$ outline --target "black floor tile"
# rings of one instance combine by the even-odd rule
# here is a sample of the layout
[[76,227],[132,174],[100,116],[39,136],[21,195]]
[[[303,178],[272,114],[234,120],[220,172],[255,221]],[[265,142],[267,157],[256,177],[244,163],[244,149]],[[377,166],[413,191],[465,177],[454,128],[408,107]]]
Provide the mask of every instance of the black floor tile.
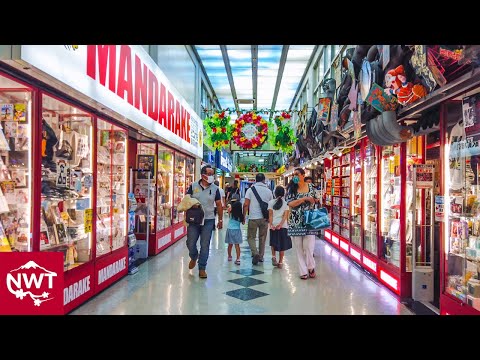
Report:
[[242,288],[235,290],[226,292],[226,294],[232,297],[242,300],[246,301],[269,295],[269,294],[249,288]]
[[241,278],[230,280],[227,281],[241,286],[248,287],[262,284],[267,283],[264,281],[249,277],[243,277],[245,278]]
[[230,271],[237,274],[240,274],[246,276],[252,276],[261,274],[265,273],[263,271],[259,271],[254,269],[239,269],[241,270]]

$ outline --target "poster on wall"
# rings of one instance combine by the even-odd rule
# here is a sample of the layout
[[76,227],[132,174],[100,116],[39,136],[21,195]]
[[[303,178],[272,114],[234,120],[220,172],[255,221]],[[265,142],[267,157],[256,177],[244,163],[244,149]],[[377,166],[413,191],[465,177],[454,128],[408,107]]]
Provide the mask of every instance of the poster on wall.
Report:
[[435,221],[438,221],[443,222],[444,220],[444,196],[440,196],[439,195],[435,196]]
[[155,179],[155,155],[138,155],[137,158],[138,169],[144,170],[142,171],[137,172],[137,180],[147,180],[148,178],[148,173],[150,170],[150,179]]
[[434,184],[434,167],[433,165],[421,164],[414,164],[416,180],[416,188],[418,189],[433,188]]
[[480,107],[479,98],[479,94],[474,94],[476,95],[469,96],[462,99],[462,107],[463,123],[466,133],[470,134],[472,133],[476,133],[480,131],[480,123],[477,119],[477,106]]
[[326,126],[328,122],[331,108],[331,100],[329,97],[319,98],[318,110],[317,115],[317,121],[322,121],[324,126]]

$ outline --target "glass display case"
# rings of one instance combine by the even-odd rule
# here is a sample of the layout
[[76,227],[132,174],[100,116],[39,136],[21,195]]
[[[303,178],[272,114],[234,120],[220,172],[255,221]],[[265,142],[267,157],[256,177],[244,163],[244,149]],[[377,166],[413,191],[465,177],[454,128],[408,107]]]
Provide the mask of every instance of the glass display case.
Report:
[[[445,269],[446,273],[445,280],[445,292],[480,311],[480,187],[479,183],[480,135],[480,120],[476,117],[466,125],[461,121],[448,130],[448,143],[446,147],[446,158],[448,162],[449,172],[445,177],[446,196],[445,202],[447,219],[447,225],[445,233],[446,260]],[[471,145],[466,147],[465,143]]]
[[186,156],[180,153],[176,152],[175,155],[174,176],[173,199],[173,223],[175,224],[183,221],[184,217],[184,212],[178,212],[177,207],[185,195],[186,190],[185,186],[186,182],[185,172],[186,162]]
[[332,212],[333,224],[332,230],[344,238],[348,240],[350,239],[350,194],[351,187],[350,180],[350,171],[351,167],[350,160],[350,152],[340,157],[333,159],[333,178],[332,180],[333,196]]
[[361,146],[356,144],[352,153],[352,163],[353,173],[351,193],[351,212],[352,216],[351,227],[351,242],[361,248],[362,242],[362,165]]
[[185,191],[187,190],[194,181],[195,171],[195,159],[187,156],[186,161],[185,180]]
[[127,135],[126,131],[105,121],[98,119],[97,124],[97,176],[96,180],[97,186],[96,209],[97,207],[96,232],[96,257],[101,256],[126,245],[127,223],[126,225],[127,213],[127,192],[126,188],[127,164],[126,148],[127,140]]
[[92,116],[88,113],[50,96],[42,94],[42,147],[41,152],[42,160],[40,248],[43,251],[61,251],[64,255],[64,269],[67,271],[92,259],[92,234],[93,212],[92,192],[94,179],[92,171],[93,167],[92,146],[93,133]]
[[32,92],[27,87],[8,78],[0,75],[0,252],[23,251],[32,251],[31,232],[32,178],[32,168],[31,164],[32,152],[31,146],[32,132]]
[[381,258],[389,263],[399,267],[400,265],[400,238],[401,204],[402,186],[400,170],[400,145],[386,146],[382,148],[381,155],[381,180],[380,184],[381,200],[381,208],[380,212],[381,216],[380,228],[382,244]]
[[[152,143],[137,143],[137,155],[136,164],[138,171],[136,172],[135,179],[134,194],[137,201],[137,207],[135,211],[136,224],[135,228],[136,234],[147,234],[147,220],[149,224],[149,234],[155,233],[155,220],[156,174],[156,144]],[[147,205],[148,207],[149,219],[147,217]]]
[[158,145],[158,154],[157,177],[157,232],[167,228],[172,225],[172,207],[173,185],[173,167],[174,151],[164,146]]
[[377,205],[378,201],[377,190],[377,167],[378,165],[376,153],[376,147],[372,143],[367,142],[364,148],[365,153],[363,166],[364,170],[363,174],[365,187],[364,188],[364,203],[366,208],[363,212],[364,234],[364,249],[376,256],[377,254]]

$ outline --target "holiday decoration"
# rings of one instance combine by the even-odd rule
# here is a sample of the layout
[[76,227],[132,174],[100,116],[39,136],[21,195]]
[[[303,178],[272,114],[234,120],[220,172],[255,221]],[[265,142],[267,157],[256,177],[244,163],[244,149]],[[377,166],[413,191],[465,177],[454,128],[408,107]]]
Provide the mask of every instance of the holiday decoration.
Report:
[[230,116],[225,114],[225,111],[220,112],[222,113],[215,112],[212,117],[206,118],[204,120],[204,127],[206,132],[205,141],[206,145],[216,150],[220,150],[224,148],[228,147],[231,137],[231,133]]
[[296,140],[297,139],[293,130],[290,124],[291,115],[282,111],[281,115],[277,115],[271,123],[270,121],[268,133],[269,139],[272,146],[282,151],[287,154],[293,151]]
[[249,112],[242,115],[236,120],[232,133],[233,139],[237,145],[243,149],[255,149],[261,147],[267,138],[267,134],[268,126],[266,121],[261,116],[256,114],[253,112]]

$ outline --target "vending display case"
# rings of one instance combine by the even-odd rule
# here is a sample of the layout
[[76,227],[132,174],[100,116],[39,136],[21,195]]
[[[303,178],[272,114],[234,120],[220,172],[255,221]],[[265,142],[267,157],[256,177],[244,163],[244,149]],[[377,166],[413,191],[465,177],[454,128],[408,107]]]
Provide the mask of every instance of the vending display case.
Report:
[[[32,183],[32,121],[32,90],[20,83],[0,75],[0,252],[21,251],[32,251],[31,225]],[[46,228],[44,227],[41,240],[44,242],[45,246],[49,246]]]
[[[476,117],[465,124],[461,121],[448,130],[448,142],[445,152],[448,169],[444,177],[446,194],[445,203],[446,225],[444,235],[445,239],[444,290],[446,294],[454,299],[460,304],[465,305],[463,310],[458,309],[457,313],[479,314],[480,308],[480,203],[479,166],[480,150],[478,144],[480,140],[480,119]],[[471,146],[464,146],[465,142]]]
[[122,247],[126,246],[127,224],[127,191],[126,187],[127,181],[127,153],[126,149],[127,143],[127,135],[126,131],[103,120],[97,119],[97,176],[96,180],[97,186],[96,209],[96,256],[98,257],[116,250]]
[[175,154],[174,175],[174,181],[173,202],[174,200],[173,209],[173,223],[176,224],[181,222],[184,218],[184,212],[178,212],[177,207],[185,195],[186,190],[185,186],[186,182],[185,170],[186,164],[186,156],[180,153],[176,152]]
[[158,154],[157,177],[157,222],[156,226],[157,232],[164,230],[172,225],[173,181],[173,169],[174,151],[164,146],[158,145]]
[[364,237],[364,250],[377,257],[377,206],[378,202],[377,189],[377,183],[378,165],[376,151],[377,151],[376,146],[369,142],[366,142],[364,149],[365,152],[363,165],[364,171],[363,175],[364,179],[364,192],[363,192],[365,208],[363,212],[363,219],[364,229],[363,233]]
[[155,233],[155,226],[156,178],[156,143],[138,143],[137,145],[136,166],[139,171],[136,172],[135,179],[134,193],[137,201],[137,208],[135,212],[136,224],[135,230],[140,239],[147,233],[147,205],[149,217],[148,221],[149,225],[149,234]]
[[86,112],[43,93],[42,98],[42,160],[40,246],[41,251],[61,251],[64,255],[64,267],[66,271],[92,260],[92,237],[93,209],[92,192],[94,180],[92,171],[93,167],[92,145],[93,131],[92,116]]
[[351,204],[351,214],[352,218],[351,225],[351,242],[355,245],[361,248],[362,244],[362,171],[362,161],[361,146],[356,144],[351,154],[352,158],[352,173]]
[[382,148],[381,153],[381,180],[380,184],[381,200],[381,207],[380,212],[381,216],[380,229],[381,235],[382,249],[380,257],[388,263],[398,267],[400,266],[400,235],[401,209],[402,183],[400,171],[400,146],[387,146]]

